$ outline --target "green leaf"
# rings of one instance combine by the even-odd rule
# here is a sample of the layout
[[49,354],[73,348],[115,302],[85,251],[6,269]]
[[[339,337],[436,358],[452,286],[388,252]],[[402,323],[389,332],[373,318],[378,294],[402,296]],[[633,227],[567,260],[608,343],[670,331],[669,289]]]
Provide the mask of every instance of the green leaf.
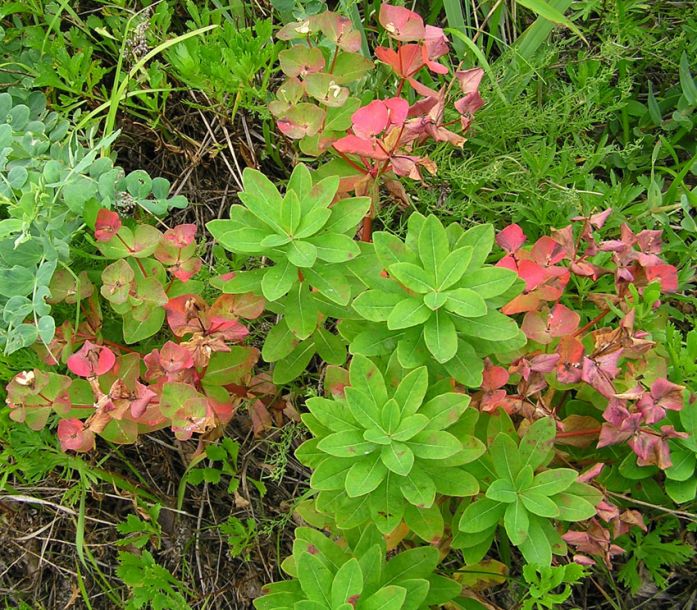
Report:
[[410,503],[416,506],[423,507],[430,507],[433,503],[435,499],[436,489],[433,479],[422,469],[415,465],[412,468],[408,477],[400,482],[400,489],[405,499]]
[[680,61],[679,72],[680,81],[682,92],[686,100],[690,107],[697,107],[697,86],[690,71],[690,61],[686,52],[683,50]]
[[515,486],[509,481],[505,479],[498,479],[491,484],[488,488],[485,495],[488,498],[495,501],[505,503],[511,503],[516,502],[518,497]]
[[298,280],[298,268],[292,264],[287,259],[265,270],[261,283],[261,290],[264,297],[269,301],[276,301],[288,293]]
[[561,493],[550,498],[555,502],[559,509],[559,519],[565,521],[582,521],[593,517],[596,513],[595,506],[587,500],[579,496],[568,493]]
[[404,520],[409,529],[422,539],[428,543],[437,542],[443,534],[444,526],[444,521],[439,504],[434,504],[428,508],[420,508],[410,504],[405,507]]
[[679,481],[668,479],[665,482],[665,490],[669,497],[676,503],[680,504],[692,501],[697,495],[697,477],[694,477],[685,481]]
[[421,367],[408,373],[400,382],[394,394],[394,398],[401,407],[403,417],[409,416],[415,414],[419,409],[428,388],[428,373],[426,367]]
[[255,349],[241,346],[231,346],[229,352],[216,352],[212,354],[202,382],[211,385],[217,385],[240,384],[249,372],[255,363],[258,357],[258,353]]
[[340,200],[331,207],[331,215],[324,228],[325,231],[331,233],[351,233],[355,231],[362,218],[368,214],[371,205],[371,201],[370,197],[355,197]]
[[310,292],[306,283],[302,282],[297,285],[288,295],[285,302],[285,320],[290,330],[300,339],[306,339],[313,333],[317,325],[318,312],[317,303]]
[[392,436],[393,439],[397,441],[409,441],[415,435],[426,427],[429,422],[428,418],[426,416],[419,414],[406,416],[401,422],[399,426]]
[[433,276],[420,267],[412,263],[406,262],[400,262],[389,265],[388,270],[389,274],[406,287],[411,290],[417,293],[424,294],[431,291],[435,288],[435,280]]
[[375,232],[373,235],[373,242],[375,249],[377,255],[384,269],[388,269],[391,265],[404,262],[416,263],[416,256],[407,249],[405,245],[399,238],[392,234],[385,232]]
[[490,455],[493,462],[495,471],[500,478],[508,480],[513,483],[522,467],[522,462],[518,447],[513,439],[509,435],[502,433],[498,433],[495,438],[489,449]]
[[346,345],[340,337],[326,330],[323,326],[319,326],[313,335],[313,338],[316,350],[319,355],[326,363],[336,365],[342,365],[346,360],[347,354]]
[[477,388],[482,384],[483,362],[474,349],[469,343],[460,339],[458,342],[458,350],[453,358],[444,364],[446,370],[457,381],[469,387]]
[[465,394],[453,392],[449,392],[436,396],[423,405],[419,411],[419,413],[428,417],[429,421],[427,428],[431,430],[438,430],[446,428],[457,422],[462,414],[470,403],[470,397]]
[[452,468],[440,468],[436,465],[434,467],[436,471],[432,474],[436,487],[438,493],[453,497],[464,497],[476,495],[479,491],[479,484],[476,478],[470,473],[460,469]]
[[418,238],[418,252],[424,269],[435,277],[438,271],[441,262],[445,260],[449,253],[449,246],[446,232],[440,220],[435,215],[430,215],[426,219],[421,228]]
[[543,566],[547,566],[551,564],[552,558],[552,548],[543,526],[545,522],[541,518],[534,516],[529,517],[528,537],[518,546],[520,550],[527,562]]
[[357,356],[352,360],[349,372],[350,382],[353,387],[363,392],[370,397],[373,402],[377,407],[381,407],[388,397],[384,379],[374,362],[362,356]]
[[383,582],[388,585],[412,579],[429,577],[433,572],[440,560],[439,552],[435,547],[427,546],[420,546],[405,551],[398,554],[390,559],[385,567]]
[[446,290],[461,280],[468,267],[472,257],[472,249],[469,245],[452,252],[444,259],[439,263],[436,275],[436,281],[438,286],[438,290]]
[[431,430],[425,430],[414,435],[408,442],[409,447],[414,453],[418,457],[426,459],[444,459],[456,454],[462,447],[460,441],[453,435],[445,431]]
[[475,318],[483,316],[487,313],[487,306],[483,298],[476,292],[468,288],[458,288],[444,293],[447,297],[445,305],[446,309],[459,315],[468,318]]
[[518,333],[518,326],[514,320],[495,310],[490,310],[486,315],[472,319],[464,318],[458,318],[457,323],[458,329],[464,334],[475,338],[493,341],[504,341],[514,338]]
[[366,456],[353,464],[346,477],[345,486],[346,492],[349,497],[354,498],[368,494],[376,489],[383,481],[387,472],[387,468],[383,463],[379,455],[375,454],[371,456]]
[[257,294],[261,293],[261,287],[263,278],[268,271],[265,269],[253,269],[255,270],[235,272],[235,277],[224,282],[222,289],[224,293],[243,294],[249,292]]
[[473,290],[484,299],[492,298],[505,293],[516,281],[517,275],[514,271],[500,267],[484,267],[467,273],[461,282],[461,286]]
[[359,53],[347,52],[340,52],[336,59],[333,73],[338,84],[346,84],[354,82],[364,77],[373,67],[373,62],[368,59]]
[[254,216],[278,232],[284,233],[280,223],[280,216],[283,200],[280,194],[272,182],[262,173],[254,169],[246,168],[242,174],[244,190],[238,194],[240,199]]
[[414,454],[408,445],[393,440],[389,445],[384,446],[381,452],[381,459],[384,465],[391,471],[400,476],[407,476],[412,468],[414,461]]
[[472,271],[482,266],[485,262],[494,244],[495,236],[494,226],[490,224],[474,225],[461,235],[455,245],[454,250],[467,246],[472,247],[472,256],[469,267]]
[[534,514],[542,517],[553,518],[558,516],[560,511],[556,504],[548,497],[530,490],[525,490],[520,496],[521,501],[527,510]]
[[427,307],[433,311],[435,311],[441,307],[445,304],[448,298],[447,293],[430,292],[425,295],[423,300]]
[[455,356],[458,350],[458,338],[454,323],[449,315],[441,310],[432,313],[430,317],[424,326],[424,340],[427,347],[430,352],[439,363],[447,362]]
[[348,305],[351,297],[351,288],[348,281],[342,272],[337,269],[327,265],[323,265],[315,269],[304,269],[303,272],[306,280],[322,294],[335,303],[342,306]]
[[314,470],[311,477],[310,482],[312,488],[319,491],[327,491],[344,489],[346,476],[354,463],[352,459],[338,459],[332,456],[319,463]]
[[294,191],[299,199],[302,201],[307,198],[312,188],[312,176],[307,166],[302,163],[298,163],[294,168],[289,179],[287,186],[287,191]]
[[385,586],[365,600],[361,602],[361,610],[400,610],[403,606],[406,596],[407,590],[399,586]]
[[320,234],[309,239],[309,242],[313,244],[317,250],[317,258],[326,262],[333,263],[342,263],[353,259],[360,254],[360,249],[356,241],[346,235],[338,233],[325,233],[324,231]]
[[161,329],[165,319],[165,310],[159,307],[152,309],[150,314],[146,316],[144,320],[137,320],[129,313],[123,315],[123,331],[124,341],[128,344],[133,344],[148,338],[154,335]]
[[361,102],[359,98],[349,97],[342,106],[328,109],[325,122],[324,129],[328,131],[343,131],[348,130],[351,126],[351,115],[361,106]]
[[486,498],[482,498],[469,505],[465,510],[460,518],[459,527],[460,530],[467,533],[476,533],[485,531],[495,526],[504,515],[506,509],[506,505]]
[[287,356],[277,361],[274,367],[273,374],[273,382],[278,385],[288,383],[303,373],[315,352],[314,342],[310,341],[303,341]]
[[371,396],[355,387],[352,386],[345,388],[345,394],[348,407],[354,419],[358,422],[365,428],[373,428],[379,431],[384,431],[382,427],[380,414],[382,405],[378,406],[374,401]]
[[284,248],[289,261],[291,263],[297,267],[304,268],[312,267],[319,256],[318,250],[313,244],[308,241],[300,240],[293,240]]
[[352,597],[360,594],[363,589],[363,576],[358,559],[353,557],[339,568],[334,577],[331,587],[331,607],[334,608],[348,602]]
[[432,312],[423,302],[421,299],[409,297],[400,301],[394,308],[387,318],[387,325],[389,330],[396,330],[416,326],[425,322],[431,316]]
[[261,243],[271,234],[265,230],[246,226],[241,226],[227,230],[219,236],[218,241],[224,248],[232,252],[238,253],[253,254],[264,252],[268,248]]
[[547,463],[551,457],[555,436],[556,438],[556,425],[553,417],[544,417],[535,421],[528,429],[519,444],[519,448],[523,466],[529,465],[534,470]]
[[373,289],[365,291],[356,297],[352,304],[353,309],[362,317],[367,320],[375,322],[385,322],[394,308],[399,302],[403,300],[403,295]]
[[546,496],[551,496],[568,489],[570,485],[576,481],[578,474],[575,470],[566,468],[556,468],[551,470],[541,472],[535,476],[532,484],[526,491]]
[[267,362],[275,362],[289,355],[298,345],[299,341],[290,330],[284,320],[282,320],[271,329],[266,336],[262,350],[262,357]]
[[507,505],[504,517],[504,526],[507,534],[512,543],[517,546],[523,543],[528,536],[529,520],[528,514],[521,501],[515,501],[514,503]]
[[336,457],[353,457],[364,456],[372,452],[377,448],[375,444],[365,441],[361,431],[347,430],[331,434],[320,440],[318,444],[318,449]]
[[303,553],[296,558],[298,571],[298,578],[302,589],[309,600],[316,601],[329,606],[330,602],[330,592],[333,578],[331,572],[318,556],[310,553]]

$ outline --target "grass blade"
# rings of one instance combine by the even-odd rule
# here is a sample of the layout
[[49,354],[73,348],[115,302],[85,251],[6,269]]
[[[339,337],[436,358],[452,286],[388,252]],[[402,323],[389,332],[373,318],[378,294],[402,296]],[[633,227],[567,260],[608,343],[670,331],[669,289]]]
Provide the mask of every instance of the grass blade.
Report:
[[563,13],[554,6],[549,4],[546,0],[517,0],[518,4],[531,10],[541,17],[553,23],[565,26],[572,31],[588,45],[588,42],[580,31]]
[[498,96],[505,105],[510,105],[508,101],[499,85],[492,69],[484,54],[478,46],[467,36],[463,32],[449,28],[445,30],[454,36],[465,44],[473,54],[490,79]]
[[[459,31],[465,33],[466,24],[460,0],[443,0],[443,5],[445,10],[447,22],[449,29]],[[466,45],[460,38],[456,38],[453,43],[453,46],[459,58],[461,58],[465,55],[466,49]]]

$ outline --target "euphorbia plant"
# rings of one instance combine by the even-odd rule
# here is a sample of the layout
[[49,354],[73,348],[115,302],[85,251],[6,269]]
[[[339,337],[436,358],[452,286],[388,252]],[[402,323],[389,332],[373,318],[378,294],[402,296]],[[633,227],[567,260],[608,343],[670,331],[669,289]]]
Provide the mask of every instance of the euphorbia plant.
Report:
[[310,412],[302,418],[315,437],[298,449],[297,456],[314,470],[310,485],[318,491],[317,508],[333,516],[339,528],[353,528],[372,520],[384,534],[394,530],[403,519],[416,532],[429,531],[429,537],[442,535],[443,522],[436,499],[437,494],[461,497],[478,493],[478,481],[461,467],[482,455],[485,446],[471,435],[450,433],[448,429],[457,423],[469,403],[469,397],[461,393],[447,391],[447,385],[430,384],[426,366],[404,374],[396,387],[389,384],[376,364],[365,357],[354,356],[349,371],[350,386],[344,388],[343,398],[312,398],[307,402]]
[[445,604],[460,594],[461,586],[454,580],[438,575],[435,570],[440,560],[438,551],[432,547],[421,547],[403,551],[386,560],[387,549],[384,538],[372,526],[342,533],[342,539],[335,540],[314,529],[302,527],[296,529],[292,555],[283,562],[282,568],[293,579],[266,585],[263,596],[254,601],[257,610],[272,610],[286,608],[310,608],[318,610],[374,610],[380,608],[386,610],[408,609],[421,610]]
[[[450,69],[438,60],[448,55],[448,41],[442,29],[425,24],[419,15],[405,8],[384,3],[380,7],[379,20],[387,35],[391,46],[376,46],[375,56],[397,79],[393,95],[364,104],[351,95],[350,86],[356,87],[375,65],[357,52],[360,48],[360,37],[347,18],[328,11],[285,26],[276,34],[280,39],[294,42],[293,46],[279,54],[281,69],[288,78],[277,90],[277,99],[269,105],[283,134],[300,141],[300,148],[305,154],[316,155],[331,151],[339,157],[319,170],[328,174],[339,173],[342,177],[341,191],[370,195],[374,205],[378,203],[378,188],[381,183],[399,200],[406,201],[406,192],[397,177],[422,178],[422,169],[434,174],[436,165],[418,149],[426,141],[447,142],[460,147],[466,142],[462,134],[469,128],[473,115],[484,103],[477,91],[484,72],[480,69],[456,70],[450,81],[436,83],[437,90],[422,83],[421,74],[429,74],[429,79],[440,79],[450,73]],[[363,235],[366,240],[370,238],[370,217],[366,218]],[[463,97],[450,99],[454,84]],[[406,96],[405,86],[414,92]],[[455,118],[446,117],[446,110]]]
[[521,346],[525,339],[514,321],[496,310],[519,292],[519,283],[514,273],[484,263],[494,243],[494,228],[486,224],[464,231],[458,224],[452,224],[446,229],[436,216],[410,215],[405,242],[388,232],[377,232],[374,236],[374,248],[382,273],[369,279],[369,289],[361,293],[353,302],[354,311],[372,324],[350,322],[340,325],[340,331],[351,341],[350,352],[368,356],[383,355],[396,349],[400,364],[408,369],[426,364],[435,376],[452,377],[459,382],[472,387],[480,386],[482,378],[482,357],[501,351],[510,351]]
[[232,206],[229,220],[215,220],[208,223],[208,229],[224,248],[236,253],[264,257],[275,264],[247,271],[237,272],[221,284],[223,291],[231,293],[255,292],[270,301],[270,308],[283,314],[283,319],[267,336],[263,352],[266,360],[277,363],[274,372],[275,382],[287,382],[300,374],[316,351],[332,364],[342,364],[345,359],[345,347],[340,339],[325,328],[322,319],[338,308],[346,308],[352,297],[352,281],[347,269],[347,262],[356,258],[362,250],[353,238],[358,224],[369,208],[370,200],[364,197],[341,200],[332,206],[338,187],[338,176],[314,181],[307,167],[300,163],[294,170],[284,195],[259,171],[248,169],[243,173],[244,189],[239,195],[245,206]]
[[[195,433],[205,433],[227,423],[242,400],[252,399],[254,411],[265,412],[263,385],[251,376],[259,354],[256,348],[232,345],[243,340],[249,332],[239,319],[256,319],[264,309],[264,299],[253,295],[222,295],[209,305],[198,293],[202,285],[191,279],[202,266],[196,254],[195,225],[180,225],[162,233],[150,225],[124,226],[117,214],[103,208],[96,216],[94,238],[105,259],[117,259],[100,272],[74,274],[67,269],[55,274],[51,285],[52,301],[78,306],[76,319],[66,319],[57,330],[55,339],[45,348],[37,348],[49,366],[65,365],[75,377],[37,370],[20,373],[7,387],[11,417],[37,430],[45,426],[52,411],[59,417],[58,436],[64,450],[87,451],[94,447],[96,434],[116,443],[133,443],[138,434],[169,426],[181,440]],[[166,317],[169,334],[157,348],[142,351],[120,344],[141,342],[162,329]],[[120,333],[104,322],[102,307],[106,302],[123,321]]]

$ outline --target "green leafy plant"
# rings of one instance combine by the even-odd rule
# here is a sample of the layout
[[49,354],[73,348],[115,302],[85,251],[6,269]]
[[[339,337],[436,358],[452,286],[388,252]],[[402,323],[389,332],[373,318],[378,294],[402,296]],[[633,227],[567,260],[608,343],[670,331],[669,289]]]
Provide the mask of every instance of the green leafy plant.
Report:
[[75,253],[70,250],[71,243],[86,224],[93,225],[99,208],[114,208],[131,212],[138,208],[150,213],[163,215],[173,208],[187,206],[185,197],[169,197],[170,182],[162,177],[153,179],[141,169],[127,175],[107,157],[98,157],[112,140],[103,140],[88,149],[67,134],[71,124],[54,112],[46,112],[44,95],[15,90],[0,94],[0,206],[4,218],[0,222],[0,301],[4,312],[0,332],[0,343],[8,354],[39,341],[46,346],[54,339],[56,324],[50,308],[52,278],[59,267],[67,272]]
[[[466,534],[476,534],[473,538],[461,537],[468,547],[472,542],[491,541],[498,526],[502,523],[508,539],[518,547],[528,562],[548,566],[552,559],[552,553],[565,554],[566,546],[550,520],[573,522],[586,520],[594,516],[603,495],[593,487],[577,481],[578,472],[570,468],[547,468],[553,457],[552,449],[556,430],[553,420],[544,418],[533,423],[522,437],[518,438],[509,420],[502,414],[499,420],[507,429],[494,434],[495,426],[491,427],[487,434],[491,439],[486,453],[470,466],[466,467],[486,487],[484,496],[466,507],[459,521],[459,529]],[[493,419],[491,423],[500,423]]]
[[[579,564],[571,563],[566,565],[554,566],[538,566],[534,564],[528,564],[523,567],[523,576],[528,586],[520,610],[536,610],[553,609],[564,603],[572,594],[572,586],[577,584],[586,574],[585,568]],[[563,586],[563,590],[555,592],[558,588]]]
[[373,283],[352,302],[353,309],[368,322],[342,324],[339,329],[351,343],[351,353],[369,356],[385,355],[396,348],[400,364],[408,369],[426,364],[435,376],[449,376],[470,387],[481,385],[484,357],[493,353],[513,351],[524,344],[525,338],[514,321],[496,310],[520,292],[520,282],[507,270],[486,265],[485,261],[494,243],[493,227],[486,225],[477,226],[465,231],[457,224],[452,224],[446,229],[435,216],[426,217],[414,212],[410,217],[405,242],[385,231],[374,234],[374,247],[380,267],[385,270],[387,277],[373,277]]
[[619,570],[618,577],[630,590],[634,595],[642,585],[642,574],[647,573],[655,584],[662,589],[667,586],[670,568],[678,567],[687,563],[695,554],[694,548],[689,544],[675,539],[675,532],[678,526],[676,518],[667,518],[657,524],[653,530],[647,533],[635,530],[619,540],[623,545],[628,554],[628,560]]
[[303,607],[330,610],[374,610],[424,609],[434,606],[439,606],[459,595],[461,587],[454,581],[434,573],[440,558],[437,550],[432,547],[419,547],[404,551],[386,560],[386,545],[383,537],[372,526],[344,533],[348,545],[339,543],[316,530],[302,527],[296,529],[292,556],[283,561],[283,569],[293,579],[266,585],[264,596],[254,601],[257,610],[268,610],[293,607]]
[[188,593],[183,583],[176,578],[165,568],[157,563],[149,551],[143,550],[138,554],[123,552],[119,554],[119,565],[116,570],[118,577],[131,589],[131,595],[125,606],[126,610],[137,610],[143,608],[150,608],[154,610],[190,610],[190,606],[182,593]]
[[294,170],[284,195],[259,171],[248,169],[243,172],[244,190],[239,195],[245,206],[232,206],[229,220],[215,220],[208,223],[208,230],[225,249],[237,253],[264,257],[275,263],[271,266],[236,273],[221,284],[223,291],[231,293],[253,292],[262,295],[271,303],[270,308],[283,314],[283,319],[267,336],[262,352],[266,361],[275,362],[274,381],[280,383],[289,381],[301,373],[316,350],[333,364],[343,364],[347,353],[341,341],[320,324],[321,314],[344,310],[351,300],[352,288],[346,264],[361,253],[359,245],[352,237],[358,224],[369,208],[369,198],[345,199],[330,207],[336,195],[339,179],[335,176],[314,182],[307,166],[299,163]]
[[351,385],[344,388],[344,399],[311,398],[307,403],[311,413],[302,418],[315,437],[297,450],[298,457],[313,468],[311,486],[318,491],[317,506],[320,511],[333,515],[339,528],[351,528],[372,520],[384,534],[394,530],[402,520],[425,540],[437,539],[443,533],[443,519],[436,498],[437,494],[462,497],[476,494],[479,488],[477,480],[463,469],[462,465],[472,461],[484,453],[484,445],[472,436],[454,434],[447,429],[457,423],[469,403],[469,398],[462,393],[442,392],[444,385],[430,384],[426,367],[420,367],[406,374],[396,387],[389,386],[375,363],[362,356],[355,356],[351,362],[349,373]]

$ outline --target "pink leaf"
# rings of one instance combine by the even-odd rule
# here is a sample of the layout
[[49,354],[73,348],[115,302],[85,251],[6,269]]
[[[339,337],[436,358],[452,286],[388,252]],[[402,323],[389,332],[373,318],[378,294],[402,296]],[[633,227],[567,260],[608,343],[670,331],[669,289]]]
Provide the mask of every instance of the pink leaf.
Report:
[[562,245],[548,236],[543,236],[534,244],[531,250],[532,259],[539,264],[546,267],[556,264],[566,257],[565,251]]
[[167,230],[163,235],[163,238],[169,242],[176,248],[181,249],[189,245],[194,241],[197,229],[196,224],[183,224]]
[[59,422],[57,430],[57,434],[63,451],[87,452],[94,448],[95,444],[95,439],[94,434],[91,430],[85,429],[84,424],[81,420],[73,419],[64,419]]
[[102,375],[110,371],[114,366],[116,362],[116,358],[113,352],[108,348],[101,345],[94,344],[86,340],[81,349],[68,358],[67,365],[70,371],[81,377],[94,377]]
[[102,242],[106,242],[110,241],[122,226],[119,215],[115,212],[103,208],[99,210],[96,218],[95,227],[95,240]]
[[355,135],[348,135],[334,142],[333,145],[338,152],[346,154],[354,154],[370,158],[376,160],[387,160],[389,156],[383,147],[378,144],[374,139],[369,140],[361,138]]
[[520,226],[516,224],[511,224],[497,234],[496,239],[497,244],[509,253],[514,253],[518,251],[526,241],[526,237]]
[[425,29],[423,20],[418,14],[403,7],[390,5],[384,2],[380,7],[379,18],[379,22],[385,29],[390,37],[403,42],[418,41],[423,39],[425,35]]
[[428,58],[432,60],[445,55],[449,52],[448,40],[442,28],[426,25],[424,40]]
[[665,264],[661,264],[645,268],[646,279],[650,282],[658,280],[661,286],[661,290],[666,293],[676,292],[678,288],[678,283],[677,270],[673,265]]
[[191,352],[184,347],[171,341],[167,341],[160,350],[160,365],[165,372],[169,374],[175,373],[193,367],[193,358]]
[[355,135],[363,139],[368,139],[379,134],[386,129],[389,119],[388,106],[381,100],[374,100],[367,105],[355,111],[351,118],[353,131]]

